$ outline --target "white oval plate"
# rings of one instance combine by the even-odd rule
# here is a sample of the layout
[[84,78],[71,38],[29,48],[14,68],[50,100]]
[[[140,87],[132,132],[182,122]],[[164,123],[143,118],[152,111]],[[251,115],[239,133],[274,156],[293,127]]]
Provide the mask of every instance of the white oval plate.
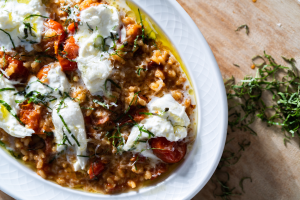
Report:
[[193,148],[182,165],[165,180],[154,186],[146,187],[141,189],[137,192],[131,192],[118,195],[103,195],[83,192],[62,187],[54,183],[45,180],[40,177],[34,172],[21,164],[5,152],[0,149],[0,189],[9,195],[17,199],[36,200],[66,200],[123,199],[137,200],[146,199],[156,200],[171,199],[190,199],[201,190],[211,177],[216,168],[222,154],[226,138],[227,124],[227,100],[223,82],[217,63],[206,41],[193,21],[180,5],[174,0],[132,0],[140,8],[152,18],[160,28],[164,31],[178,51],[186,66],[196,93],[197,106],[198,112],[197,137]]

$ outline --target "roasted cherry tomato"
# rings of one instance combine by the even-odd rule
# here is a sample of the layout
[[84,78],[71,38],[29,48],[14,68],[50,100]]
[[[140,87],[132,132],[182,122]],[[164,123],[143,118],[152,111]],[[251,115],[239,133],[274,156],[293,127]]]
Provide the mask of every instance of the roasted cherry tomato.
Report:
[[145,109],[138,109],[138,111],[137,109],[133,115],[135,117],[133,118],[135,122],[139,122],[143,120],[146,116],[145,114],[141,114],[147,112],[147,110]]
[[46,83],[48,82],[46,78],[50,69],[51,69],[51,66],[49,65],[44,66],[41,70],[40,68],[40,70],[37,74],[37,78],[42,82]]
[[149,141],[151,142],[149,142],[154,154],[159,158],[165,162],[168,163],[176,163],[182,160],[186,153],[186,149],[187,147],[185,143],[183,142],[172,142],[168,141],[165,137],[157,137],[159,138],[154,138]]
[[20,119],[28,128],[33,129],[38,135],[39,131],[39,124],[41,116],[41,107],[33,104],[34,103],[28,103],[30,104],[21,105],[20,108],[21,108],[20,113]]
[[88,8],[92,6],[97,6],[103,3],[93,3],[93,0],[86,0],[84,1],[79,5],[80,11],[81,11]]
[[63,51],[58,53],[57,57],[61,66],[64,71],[73,71],[77,69],[77,64],[75,60],[74,60],[78,55],[79,47],[75,42],[75,40],[73,36],[71,36],[66,42],[64,46],[64,50]]
[[100,161],[96,161],[91,164],[88,172],[90,176],[90,179],[93,179],[97,177],[104,169],[104,164],[99,160]]
[[76,22],[71,22],[73,23],[69,24],[68,28],[66,29],[68,29],[68,33],[72,34],[76,34],[75,33],[78,28],[78,23]]
[[142,34],[142,26],[137,24],[131,24],[127,26],[126,29],[127,35],[129,36],[127,40],[130,43],[134,43],[134,42],[138,36]]
[[23,62],[14,58],[13,57],[8,55],[3,52],[0,52],[1,59],[2,63],[2,69],[5,70],[7,76],[9,76],[9,79],[20,80],[18,79],[24,80],[26,79],[28,74],[28,70],[23,66]]
[[55,54],[59,53],[58,52],[59,46],[62,44],[66,37],[66,34],[64,30],[62,25],[59,23],[51,19],[50,19],[45,23],[46,29],[47,27],[45,35],[50,38],[54,40],[54,46]]

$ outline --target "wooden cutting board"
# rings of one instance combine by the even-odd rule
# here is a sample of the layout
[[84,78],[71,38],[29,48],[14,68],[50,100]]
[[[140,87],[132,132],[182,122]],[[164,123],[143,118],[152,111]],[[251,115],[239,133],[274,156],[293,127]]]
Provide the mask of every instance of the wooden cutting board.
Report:
[[[227,78],[232,75],[241,80],[246,75],[254,75],[255,71],[250,68],[252,63],[251,58],[258,54],[263,54],[264,50],[273,56],[279,63],[286,64],[282,61],[281,56],[294,57],[300,66],[300,22],[300,4],[298,0],[259,0],[255,3],[251,0],[177,0],[193,19],[208,42],[216,58],[222,73],[223,78]],[[248,176],[252,176],[252,183],[248,180],[244,182],[245,193],[241,196],[232,197],[232,199],[259,200],[283,200],[287,199],[291,200],[300,198],[300,158],[299,141],[293,140],[285,147],[283,143],[283,135],[277,128],[269,128],[265,125],[259,122],[251,126],[258,134],[258,136],[254,136],[247,133],[237,132],[228,136],[228,138],[236,138],[226,147],[232,149],[238,149],[238,143],[246,139],[251,141],[251,145],[246,150],[237,164],[228,169],[230,176],[230,187],[236,187],[238,192],[242,192],[239,186],[239,180],[243,177]],[[213,192],[215,185],[210,181],[203,189],[193,200],[201,199],[206,200],[214,199]],[[246,36],[245,29],[235,33],[235,29],[243,24],[247,24],[250,29],[250,34]],[[12,199],[0,191],[0,200],[12,200]],[[233,63],[240,65],[240,68],[233,66]]]

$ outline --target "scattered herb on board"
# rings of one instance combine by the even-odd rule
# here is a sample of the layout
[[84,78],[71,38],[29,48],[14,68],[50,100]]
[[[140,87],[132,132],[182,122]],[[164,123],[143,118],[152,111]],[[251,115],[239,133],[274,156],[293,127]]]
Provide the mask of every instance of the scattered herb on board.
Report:
[[247,24],[245,24],[240,26],[235,30],[238,31],[239,31],[244,28],[246,29],[246,34],[249,35],[250,31],[249,32],[249,28]]
[[[258,135],[250,126],[255,120],[260,119],[269,126],[276,126],[281,129],[284,134],[283,141],[285,145],[292,138],[300,135],[300,80],[299,71],[296,66],[294,58],[290,58],[282,57],[285,62],[292,66],[288,67],[278,64],[273,57],[264,52],[263,56],[259,55],[252,58],[253,65],[257,66],[257,72],[255,77],[247,76],[236,85],[234,76],[224,82],[227,92],[229,116],[228,126],[229,132],[233,132],[237,130],[248,132],[253,135]],[[228,144],[233,142],[236,138],[231,138],[226,142],[224,152],[217,169],[215,173],[216,181],[212,181],[216,184],[216,188],[213,193],[215,197],[220,197],[223,199],[230,199],[231,196],[241,195],[235,187],[229,188],[229,177],[228,168],[237,163],[241,157],[241,153],[252,143],[245,138],[242,142],[238,142],[239,150],[236,152],[228,149]],[[252,177],[242,177],[239,182],[239,186],[244,194],[243,182],[248,179],[252,183]],[[228,175],[226,181],[221,181],[220,176],[216,175],[224,173]]]
[[252,182],[252,178],[250,177],[244,177],[240,180],[239,185],[240,187],[245,194],[245,192],[243,186],[243,181],[247,179],[251,180],[249,181]]
[[[295,135],[300,136],[299,127],[300,129],[300,83],[299,72],[295,65],[295,60],[285,58],[283,59],[293,66],[291,68],[278,64],[277,64],[273,57],[265,53],[264,52],[264,57],[260,56],[255,56],[263,61],[264,65],[257,69],[257,73],[255,77],[247,76],[241,82],[241,84],[235,85],[234,83],[234,79],[229,82],[226,86],[228,90],[227,96],[230,103],[229,105],[235,105],[229,108],[229,120],[228,125],[232,130],[237,129],[248,131],[256,136],[256,133],[248,126],[254,122],[254,120],[259,118],[270,126],[272,125],[279,126],[285,134],[285,138],[289,139],[289,135],[293,138]],[[237,108],[241,108],[243,112],[239,112]],[[263,100],[262,96],[266,97]]]

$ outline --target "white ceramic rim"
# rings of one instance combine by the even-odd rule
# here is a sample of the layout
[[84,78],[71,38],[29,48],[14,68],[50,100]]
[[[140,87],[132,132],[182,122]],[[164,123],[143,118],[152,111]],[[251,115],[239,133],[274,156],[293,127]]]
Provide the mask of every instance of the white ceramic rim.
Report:
[[[100,199],[161,199],[191,199],[202,189],[211,177],[215,170],[221,157],[224,147],[226,138],[228,114],[227,107],[227,99],[221,74],[216,61],[206,41],[194,22],[181,6],[174,0],[132,0],[142,11],[150,16],[169,38],[179,53],[188,70],[196,93],[197,108],[198,112],[197,137],[193,149],[185,159],[184,163],[177,169],[165,180],[155,186],[146,187],[141,189],[137,192],[132,192],[116,195],[105,195],[89,193],[62,187],[49,181],[44,180],[31,170],[25,167],[2,150],[0,150],[0,190],[17,199],[28,199],[32,200],[37,199]],[[183,30],[188,30],[189,36],[193,37],[192,43],[186,43],[185,46],[192,46],[196,51],[198,46],[201,59],[197,59],[200,68],[202,73],[196,77],[195,73],[197,69],[191,67],[192,52],[187,53],[183,48],[184,42]],[[207,80],[199,87],[199,79],[203,73],[207,73],[206,76]],[[204,95],[204,87],[210,87],[214,92],[213,96],[209,96],[211,92],[209,91]],[[171,28],[180,32],[181,30],[181,36],[169,32]],[[195,172],[190,174],[185,170],[192,170],[193,165],[196,166]],[[173,24],[172,21],[180,22],[181,28],[175,27],[179,24]],[[199,170],[195,164],[196,158],[201,170]],[[167,20],[158,18],[167,16]],[[205,123],[207,118],[210,119],[209,123]],[[214,108],[207,112],[206,108]],[[193,179],[199,175],[199,179]],[[201,168],[202,164],[205,168]],[[180,188],[181,192],[177,192]],[[169,19],[169,14],[172,19]]]

